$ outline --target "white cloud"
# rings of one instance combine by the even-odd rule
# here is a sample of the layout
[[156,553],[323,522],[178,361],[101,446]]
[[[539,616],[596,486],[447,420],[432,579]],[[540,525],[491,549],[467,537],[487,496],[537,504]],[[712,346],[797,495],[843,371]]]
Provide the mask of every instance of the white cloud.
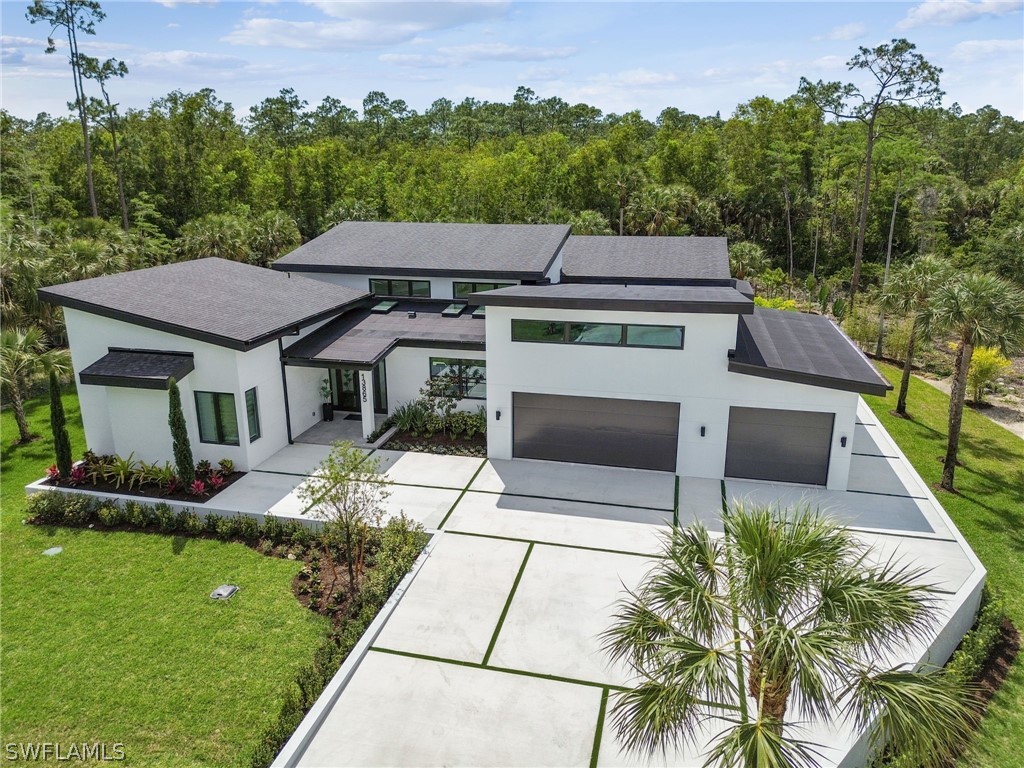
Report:
[[1002,56],[1006,54],[1014,54],[1019,60],[1024,51],[1024,39],[995,39],[991,40],[965,40],[953,47],[952,58],[960,62],[969,63]]
[[461,2],[365,2],[342,0],[304,0],[304,4],[317,9],[329,17],[348,20],[357,19],[371,20],[385,23],[394,22],[402,24],[413,23],[425,29],[445,29],[504,16],[508,11],[510,3],[505,0],[480,0]]
[[177,23],[170,23],[166,25],[167,30],[168,29],[178,29],[182,26],[181,25]]
[[832,29],[825,36],[815,36],[815,40],[847,41],[857,39],[861,37],[867,32],[867,28],[866,24],[859,22],[852,22],[844,25],[837,26]]
[[838,55],[826,55],[811,62],[811,66],[816,69],[842,69],[846,68],[846,58]]
[[623,86],[636,87],[646,87],[666,85],[676,82],[678,78],[676,74],[669,72],[657,72],[642,67],[620,72],[611,79]]
[[569,70],[563,68],[553,67],[535,66],[527,69],[519,74],[518,81],[523,82],[545,82],[556,81],[568,74]]
[[574,55],[578,52],[577,48],[570,46],[548,48],[511,45],[504,43],[475,43],[466,45],[442,47],[438,49],[440,53],[447,54],[464,61],[535,61],[567,58]]
[[141,67],[163,69],[175,71],[185,68],[222,69],[237,69],[245,67],[248,63],[243,59],[230,55],[184,50],[172,50],[168,51],[152,51],[144,53],[135,58],[131,63]]
[[175,8],[184,5],[214,5],[218,4],[219,0],[153,0],[158,4],[168,8]]
[[931,25],[948,26],[976,19],[985,16],[1002,16],[1019,12],[1022,7],[1020,2],[1001,0],[926,0],[908,11],[906,16],[895,26],[902,30]]
[[232,44],[310,50],[356,50],[398,44],[413,38],[423,29],[417,25],[408,23],[379,23],[367,20],[357,20],[337,22],[288,21],[282,19],[259,18],[245,20],[221,40]]
[[455,65],[452,57],[446,56],[419,54],[403,54],[389,53],[378,56],[378,60],[382,62],[404,67],[430,68],[439,67],[449,67]]

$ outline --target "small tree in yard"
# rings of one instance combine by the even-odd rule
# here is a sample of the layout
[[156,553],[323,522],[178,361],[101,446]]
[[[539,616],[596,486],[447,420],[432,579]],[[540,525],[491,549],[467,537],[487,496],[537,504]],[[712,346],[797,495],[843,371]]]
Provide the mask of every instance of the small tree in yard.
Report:
[[[349,581],[348,590],[351,599],[357,595],[362,576],[364,553],[368,528],[380,526],[384,513],[384,503],[390,494],[390,489],[377,478],[380,468],[379,458],[369,458],[352,443],[347,441],[335,443],[331,451],[310,478],[300,487],[299,494],[307,514],[320,515],[324,525],[324,554],[329,562],[335,562],[331,550],[339,550],[347,570]],[[326,586],[328,595],[334,592],[334,581]]]
[[997,348],[983,346],[977,348],[972,357],[968,372],[968,384],[973,394],[973,399],[975,404],[983,403],[985,391],[997,377],[1010,368],[1012,364],[1010,360],[1001,354]]
[[10,405],[18,428],[20,444],[27,443],[37,438],[31,431],[24,409],[24,402],[32,386],[45,374],[51,371],[62,373],[70,368],[70,356],[67,350],[49,348],[45,342],[44,333],[39,327],[23,328],[6,327],[0,333],[0,390]]
[[448,428],[451,416],[457,407],[458,401],[459,384],[456,376],[449,373],[431,377],[420,391],[421,398],[428,411],[428,421],[427,428],[430,433],[443,432]]
[[649,755],[666,748],[677,747],[710,726],[713,734],[704,764],[737,768],[802,768],[815,765],[815,745],[796,739],[792,729],[812,718],[848,718],[859,731],[871,728],[876,747],[887,744],[915,765],[945,765],[969,736],[975,719],[968,692],[941,669],[916,671],[906,664],[892,668],[880,661],[893,649],[910,643],[931,627],[936,613],[932,589],[919,581],[924,572],[890,560],[876,565],[867,548],[848,531],[811,510],[746,507],[736,502],[724,516],[724,537],[714,537],[699,523],[666,533],[663,555],[637,588],[621,601],[613,625],[603,636],[611,657],[629,666],[637,683],[613,697],[610,717],[626,748]]
[[61,478],[70,478],[72,466],[72,451],[66,425],[65,413],[62,402],[59,381],[56,372],[51,370],[49,377],[51,430],[54,442],[56,464]]
[[180,391],[173,377],[169,382],[168,390],[169,410],[169,424],[172,438],[174,459],[178,477],[186,487],[191,485],[195,479],[195,466],[181,401]]

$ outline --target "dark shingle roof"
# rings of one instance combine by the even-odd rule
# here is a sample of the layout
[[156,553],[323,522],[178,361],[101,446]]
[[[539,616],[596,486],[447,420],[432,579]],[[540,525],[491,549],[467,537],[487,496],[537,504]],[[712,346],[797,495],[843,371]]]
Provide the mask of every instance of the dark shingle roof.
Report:
[[727,242],[725,237],[647,237],[575,236],[569,238],[563,250],[562,274],[565,281],[586,280],[657,280],[702,279],[726,280],[730,278]]
[[331,316],[367,294],[344,287],[302,277],[291,277],[271,270],[216,258],[207,258],[100,277],[39,289],[40,298],[56,304],[235,349],[247,349],[278,337],[301,325]]
[[753,301],[731,286],[705,285],[626,285],[593,283],[561,283],[557,284],[524,285],[471,294],[470,303],[488,306],[558,308],[587,310],[595,309],[630,311],[740,314],[753,312]]
[[399,275],[498,276],[513,279],[541,279],[569,234],[567,225],[458,224],[448,223],[370,222],[343,222],[278,260],[273,266],[276,270],[293,271]]
[[857,347],[827,317],[756,307],[753,314],[739,318],[736,349],[728,369],[733,372],[842,390],[883,396],[892,387]]
[[152,389],[167,389],[171,377],[179,381],[194,370],[193,354],[189,352],[174,352],[155,350],[135,350],[111,348],[108,353],[81,371],[79,377],[82,384]]
[[[311,362],[323,365],[343,364],[356,367],[368,367],[374,365],[396,345],[464,347],[483,350],[485,342],[485,320],[471,317],[469,310],[456,317],[443,317],[441,312],[449,304],[445,302],[401,302],[388,314],[376,314],[365,308],[354,310],[329,323],[288,347],[284,351],[285,360],[307,365]],[[416,317],[408,317],[409,311],[415,311]]]

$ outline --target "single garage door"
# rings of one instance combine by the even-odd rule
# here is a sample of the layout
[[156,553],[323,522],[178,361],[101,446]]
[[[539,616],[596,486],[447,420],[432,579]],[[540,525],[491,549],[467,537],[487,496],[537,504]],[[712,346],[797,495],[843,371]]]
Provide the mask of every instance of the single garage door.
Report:
[[513,393],[513,457],[668,471],[675,471],[679,417],[679,404],[661,402],[524,393]]
[[730,407],[730,413],[725,475],[730,477],[779,481],[807,484],[826,485],[833,428],[834,414],[829,413],[738,407]]

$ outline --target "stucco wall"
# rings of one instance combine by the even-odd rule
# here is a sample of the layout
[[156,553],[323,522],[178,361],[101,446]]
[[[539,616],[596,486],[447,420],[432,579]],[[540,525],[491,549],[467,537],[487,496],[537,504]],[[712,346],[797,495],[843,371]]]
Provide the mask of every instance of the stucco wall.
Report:
[[500,280],[486,276],[471,278],[451,278],[379,274],[375,275],[359,275],[328,273],[313,273],[301,272],[302,276],[348,287],[360,291],[365,292],[369,290],[369,280],[377,279],[422,280],[431,282],[431,298],[438,299],[451,299],[453,295],[453,282],[498,282],[514,284],[519,284],[517,280]]
[[[679,402],[681,406],[677,472],[691,477],[723,478],[730,405],[830,412],[836,414],[827,487],[844,491],[847,484],[858,395],[851,393],[761,378],[728,372],[727,351],[735,347],[736,315],[645,313],[503,308],[490,306],[487,311],[489,456],[507,460],[512,454],[512,391]],[[650,349],[511,342],[511,318],[683,325],[685,329],[685,349]],[[839,445],[843,436],[848,438],[846,448]],[[496,420],[495,411],[502,410],[501,421]],[[706,427],[705,437],[700,437],[700,426]]]
[[[429,361],[431,357],[442,357],[477,360],[488,360],[488,388],[490,376],[490,360],[483,352],[463,349],[404,347],[399,346],[394,349],[385,360],[388,394],[388,413],[393,412],[395,407],[416,399],[420,396],[419,390],[425,385],[430,375],[430,366]],[[462,410],[473,411],[486,404],[484,400],[461,400],[457,407]]]

